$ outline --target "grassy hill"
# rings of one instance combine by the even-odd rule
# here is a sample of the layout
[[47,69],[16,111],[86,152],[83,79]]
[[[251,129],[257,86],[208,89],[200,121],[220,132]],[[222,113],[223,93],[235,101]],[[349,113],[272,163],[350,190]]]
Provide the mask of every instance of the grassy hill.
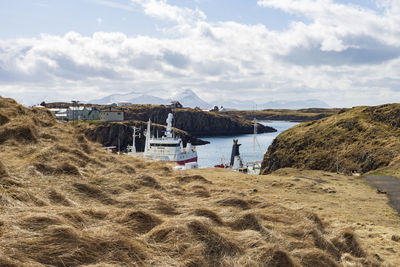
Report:
[[400,152],[400,103],[373,107],[356,107],[333,116],[316,121],[300,124],[284,132],[275,139],[265,155],[262,166],[264,175],[280,168],[288,167],[332,171],[337,171],[347,173],[355,172],[364,173],[384,167],[390,166],[399,160]]
[[[53,115],[44,109],[36,108],[30,109],[22,107],[12,100],[0,98],[0,266],[246,266],[380,266],[395,257],[398,248],[385,238],[379,244],[390,246],[394,252],[377,252],[368,240],[374,243],[379,237],[368,237],[368,232],[360,232],[361,238],[350,228],[357,229],[357,225],[349,224],[349,220],[341,216],[341,221],[327,220],[310,211],[311,207],[299,205],[299,199],[289,200],[297,187],[289,185],[291,177],[248,176],[223,170],[199,170],[174,173],[166,163],[147,162],[131,157],[107,153],[97,144],[90,142],[75,128],[68,124],[56,123]],[[356,202],[363,205],[372,201],[386,213],[388,208],[381,198]],[[279,189],[272,194],[265,188]],[[372,189],[362,188],[367,196]],[[340,218],[340,214],[330,213],[335,218]],[[370,234],[379,234],[372,227]],[[391,233],[390,228],[385,228],[386,233]]]

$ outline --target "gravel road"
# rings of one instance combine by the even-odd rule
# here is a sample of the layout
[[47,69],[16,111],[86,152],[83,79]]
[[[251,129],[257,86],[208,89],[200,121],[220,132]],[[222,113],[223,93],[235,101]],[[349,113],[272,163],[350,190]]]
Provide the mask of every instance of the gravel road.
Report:
[[397,178],[389,176],[366,176],[366,179],[367,183],[377,188],[378,192],[387,193],[389,200],[389,204],[396,210],[400,217],[400,178]]

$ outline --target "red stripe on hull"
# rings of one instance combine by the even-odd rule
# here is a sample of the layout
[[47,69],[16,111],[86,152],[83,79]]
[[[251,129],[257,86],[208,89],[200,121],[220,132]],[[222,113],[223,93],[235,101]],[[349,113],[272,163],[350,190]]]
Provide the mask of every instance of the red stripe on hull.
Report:
[[179,161],[175,162],[179,165],[185,165],[185,163],[196,162],[197,162],[197,157],[193,158],[187,160]]

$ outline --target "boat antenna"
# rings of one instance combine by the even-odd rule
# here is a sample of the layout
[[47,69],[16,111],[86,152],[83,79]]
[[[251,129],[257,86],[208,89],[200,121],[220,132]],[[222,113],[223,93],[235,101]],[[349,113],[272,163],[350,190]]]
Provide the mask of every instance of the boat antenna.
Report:
[[150,145],[150,130],[151,124],[151,120],[149,117],[149,120],[147,124],[146,136],[145,147],[145,153],[147,153]]
[[253,161],[256,161],[255,150],[256,143],[257,141],[256,137],[257,133],[257,120],[255,117],[253,121],[254,125],[253,141]]
[[135,125],[131,128],[133,128],[132,143],[131,151],[132,153],[136,153],[135,138],[136,140],[136,129],[140,130],[138,128],[137,129]]

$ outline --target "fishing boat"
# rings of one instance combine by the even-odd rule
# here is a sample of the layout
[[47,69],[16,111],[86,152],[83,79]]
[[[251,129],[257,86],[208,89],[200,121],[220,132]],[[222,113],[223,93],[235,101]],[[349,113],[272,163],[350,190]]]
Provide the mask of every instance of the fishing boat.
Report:
[[[158,160],[172,162],[182,166],[186,166],[191,168],[195,168],[197,164],[197,153],[195,147],[188,141],[186,147],[184,147],[183,142],[181,138],[176,137],[172,130],[173,113],[169,113],[166,121],[167,123],[167,128],[165,134],[160,138],[152,136],[150,131],[151,127],[151,122],[150,118],[147,125],[145,146],[144,153],[141,155],[145,158]],[[136,132],[134,127],[133,140],[133,144],[129,148],[128,155],[137,155],[135,147],[135,142]]]

